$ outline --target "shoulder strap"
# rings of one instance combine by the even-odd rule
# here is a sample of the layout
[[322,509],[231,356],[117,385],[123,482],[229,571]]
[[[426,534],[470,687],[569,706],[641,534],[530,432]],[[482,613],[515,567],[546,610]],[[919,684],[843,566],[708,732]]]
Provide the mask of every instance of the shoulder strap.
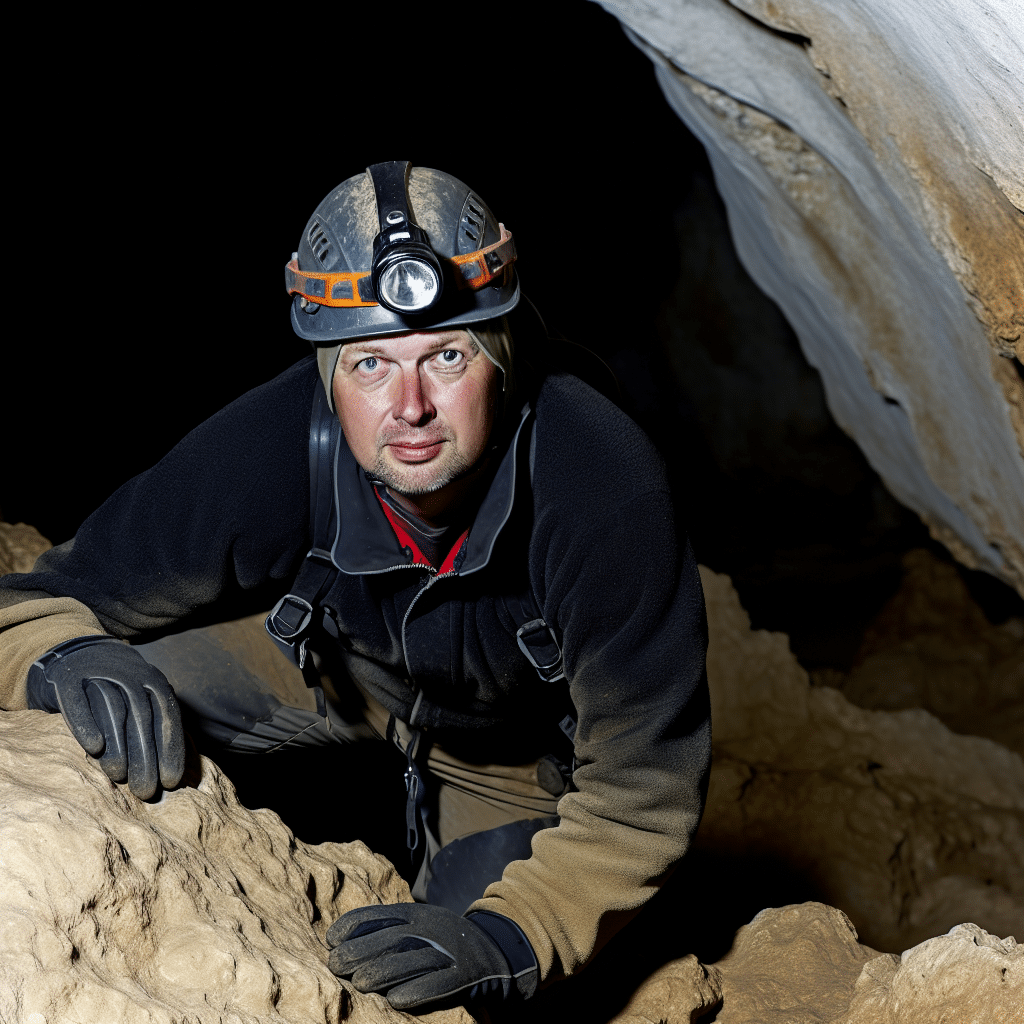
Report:
[[316,388],[311,415],[309,443],[310,531],[313,542],[313,550],[326,554],[328,558],[331,541],[329,533],[330,517],[333,504],[333,470],[337,436],[340,430],[339,420],[330,410],[322,385]]
[[[565,679],[560,641],[556,632],[544,619],[531,584],[522,595],[504,601],[517,627],[516,640],[521,651],[545,682],[554,682]],[[534,476],[536,445],[536,420],[535,415],[531,427],[528,461],[531,490]]]
[[318,381],[312,405],[309,438],[310,533],[312,542],[289,593],[280,599],[265,620],[267,631],[277,646],[302,669],[306,668],[307,643],[312,625],[313,610],[330,589],[337,572],[331,558],[330,523],[333,500],[333,463],[340,423],[329,408],[324,390]]
[[[305,668],[307,642],[312,623],[313,610],[330,589],[337,572],[330,555],[330,521],[333,502],[333,462],[340,425],[337,417],[331,413],[322,387],[316,387],[312,406],[309,439],[310,521],[311,547],[288,594],[281,598],[266,619],[267,631],[279,648],[301,668]],[[531,585],[525,593],[505,602],[517,626],[516,640],[519,648],[545,682],[554,682],[564,679],[561,645],[555,630],[545,622]],[[529,474],[532,486],[535,459],[536,423],[534,419],[529,444]]]

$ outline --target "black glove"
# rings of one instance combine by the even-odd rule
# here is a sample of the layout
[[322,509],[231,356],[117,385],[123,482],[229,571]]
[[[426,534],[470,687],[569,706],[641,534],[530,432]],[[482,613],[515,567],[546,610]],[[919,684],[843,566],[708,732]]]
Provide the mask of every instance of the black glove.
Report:
[[33,663],[28,674],[28,707],[53,712],[61,712],[74,737],[89,754],[98,758],[105,773],[114,783],[128,781],[130,791],[143,800],[156,794],[158,781],[167,790],[179,784],[184,771],[185,752],[184,735],[178,702],[165,676],[132,648],[109,636],[84,636],[59,644]]
[[464,918],[443,907],[412,903],[357,908],[341,917],[328,930],[327,941],[330,946],[329,969],[338,976],[349,976],[358,991],[383,993],[393,1007],[402,1011],[435,1003],[458,1004],[488,994],[506,998],[515,993],[527,999],[537,988],[538,966],[533,950],[519,928],[508,918],[488,912],[476,912]]

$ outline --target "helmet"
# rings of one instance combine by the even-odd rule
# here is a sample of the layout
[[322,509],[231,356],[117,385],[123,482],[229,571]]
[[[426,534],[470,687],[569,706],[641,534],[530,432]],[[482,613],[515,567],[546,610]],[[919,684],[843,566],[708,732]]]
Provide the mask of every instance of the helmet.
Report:
[[411,167],[407,160],[376,164],[342,183],[320,203],[304,230],[299,247],[286,269],[286,285],[292,294],[291,321],[296,333],[317,348],[335,348],[356,338],[471,325],[498,318],[513,310],[519,301],[519,284],[513,268],[515,251],[511,236],[477,195],[455,177],[431,168]]

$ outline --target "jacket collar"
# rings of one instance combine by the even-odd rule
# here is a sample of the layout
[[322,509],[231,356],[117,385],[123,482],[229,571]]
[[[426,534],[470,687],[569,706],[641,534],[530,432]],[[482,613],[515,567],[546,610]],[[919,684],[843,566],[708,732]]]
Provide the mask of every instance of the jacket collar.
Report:
[[[349,449],[339,430],[334,463],[334,539],[331,549],[331,560],[340,571],[349,574],[373,574],[410,566],[369,482]],[[495,542],[512,512],[518,479],[523,470],[523,449],[529,442],[530,431],[524,428],[533,416],[529,402],[522,409],[519,423],[472,523],[466,543],[466,554],[458,573],[465,576],[488,565]]]

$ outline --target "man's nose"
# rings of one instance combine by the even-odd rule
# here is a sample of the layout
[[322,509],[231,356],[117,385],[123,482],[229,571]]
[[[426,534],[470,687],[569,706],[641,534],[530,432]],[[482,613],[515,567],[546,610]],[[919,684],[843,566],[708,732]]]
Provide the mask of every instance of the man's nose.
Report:
[[427,385],[419,368],[401,371],[401,392],[398,400],[395,416],[413,426],[423,425],[435,416],[435,411],[427,392]]

